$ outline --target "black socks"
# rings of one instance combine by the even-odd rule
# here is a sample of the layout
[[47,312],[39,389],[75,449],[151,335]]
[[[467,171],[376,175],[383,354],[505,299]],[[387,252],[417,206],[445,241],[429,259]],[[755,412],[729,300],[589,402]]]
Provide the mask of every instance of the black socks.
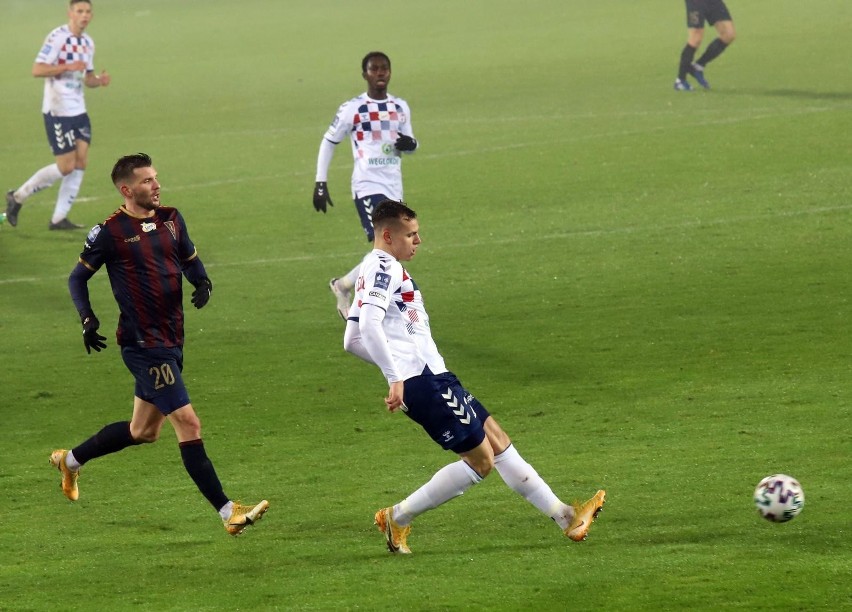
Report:
[[105,426],[102,430],[79,445],[72,450],[74,458],[82,465],[88,461],[112,453],[117,452],[129,446],[140,444],[131,437],[130,430],[130,421],[122,421]]
[[202,439],[196,439],[179,444],[182,459],[186,470],[204,496],[217,511],[227,504],[229,500],[224,493],[220,482],[211,461],[206,454]]

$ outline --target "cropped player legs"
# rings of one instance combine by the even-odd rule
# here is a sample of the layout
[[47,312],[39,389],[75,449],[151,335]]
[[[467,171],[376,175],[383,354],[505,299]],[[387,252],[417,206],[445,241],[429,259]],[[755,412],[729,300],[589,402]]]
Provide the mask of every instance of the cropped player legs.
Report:
[[732,21],[726,20],[722,21],[717,21],[714,25],[717,31],[718,37],[710,44],[702,55],[696,62],[697,66],[703,67],[723,53],[726,49],[734,40],[736,36],[735,29]]
[[75,142],[75,151],[57,157],[57,165],[63,175],[51,223],[58,224],[66,218],[80,190],[88,160],[89,143],[79,138]]

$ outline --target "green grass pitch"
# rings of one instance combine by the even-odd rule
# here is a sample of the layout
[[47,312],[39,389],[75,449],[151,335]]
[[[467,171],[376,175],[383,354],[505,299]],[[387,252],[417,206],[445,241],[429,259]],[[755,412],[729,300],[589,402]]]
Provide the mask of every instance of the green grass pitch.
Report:
[[[230,538],[185,473],[169,426],[159,442],[93,462],[82,471],[80,502],[67,503],[46,460],[52,448],[74,446],[106,423],[130,417],[132,382],[112,341],[105,353],[87,356],[65,282],[82,246],[84,232],[47,232],[56,186],[27,201],[17,228],[0,225],[0,491],[6,504],[0,536],[0,610],[212,610],[217,609],[604,610],[757,609],[836,610],[850,608],[850,411],[852,195],[852,85],[848,78],[850,4],[843,0],[728,1],[740,38],[706,71],[714,90],[679,94],[671,89],[686,33],[682,2],[660,0],[407,2],[373,5],[333,1],[96,1],[90,31],[97,44],[96,66],[113,74],[110,88],[86,92],[95,134],[90,163],[72,220],[92,226],[119,206],[108,172],[117,156],[141,150],[152,154],[164,187],[163,202],[181,208],[216,288],[208,308],[187,311],[186,376],[210,455],[231,497],[272,502],[265,520],[238,539]],[[393,59],[391,91],[409,100],[421,149],[405,162],[406,198],[420,215],[424,244],[409,268],[424,291],[436,339],[451,368],[501,422],[523,454],[566,502],[606,487],[609,501],[586,542],[574,545],[494,474],[467,494],[414,522],[411,557],[391,557],[371,523],[374,510],[402,499],[451,459],[401,415],[388,415],[380,402],[386,388],[378,370],[342,352],[342,331],[326,281],[348,270],[367,249],[349,198],[350,145],[338,146],[328,183],[336,207],[319,216],[310,205],[318,143],[338,104],[362,91],[359,58],[377,48]],[[0,70],[0,190],[16,186],[51,159],[40,120],[41,84],[29,72],[44,35],[64,20],[65,1],[5,0],[0,27],[5,59]],[[757,517],[751,493],[762,476],[789,472],[803,483],[807,503],[797,520],[777,526]],[[117,312],[103,271],[90,283],[96,311],[111,338]]]

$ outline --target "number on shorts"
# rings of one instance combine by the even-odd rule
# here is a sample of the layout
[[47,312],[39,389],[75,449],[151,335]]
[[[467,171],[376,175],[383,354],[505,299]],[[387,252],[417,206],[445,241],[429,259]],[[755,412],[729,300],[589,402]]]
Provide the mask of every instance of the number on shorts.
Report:
[[149,370],[149,374],[155,377],[154,388],[157,390],[161,389],[167,385],[173,385],[175,382],[175,376],[169,364],[165,363],[158,367],[151,367]]

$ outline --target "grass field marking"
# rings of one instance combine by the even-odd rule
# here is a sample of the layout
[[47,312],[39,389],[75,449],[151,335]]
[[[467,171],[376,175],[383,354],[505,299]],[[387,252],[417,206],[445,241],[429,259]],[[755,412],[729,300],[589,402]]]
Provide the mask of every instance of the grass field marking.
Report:
[[[674,129],[691,129],[738,123],[749,120],[759,120],[784,116],[790,116],[838,110],[840,108],[816,107],[810,107],[792,112],[755,114],[744,117],[733,117],[673,126],[652,126],[648,128],[589,134],[549,140],[548,144],[557,143],[566,144],[591,140],[628,137]],[[166,185],[161,191],[166,194],[173,192],[197,189],[206,189],[223,186],[307,176],[312,176],[316,173],[313,168],[303,170],[250,177],[241,177],[172,186]],[[542,144],[538,141],[532,141],[485,147],[477,149],[446,152],[420,154],[417,159],[438,160],[450,157],[460,157],[493,153],[532,147],[537,147]],[[90,196],[76,199],[78,203],[101,201],[108,196]],[[351,165],[350,161],[338,159],[335,165],[336,169],[343,170]]]
[[[568,230],[537,236],[543,240],[557,240],[569,237],[597,237],[605,235],[632,234],[647,232],[674,231],[694,228],[719,226],[772,219],[780,219],[852,211],[852,204],[797,210],[705,220],[690,220],[675,224],[642,226],[629,226],[609,228]],[[363,255],[366,251],[352,251],[292,256],[277,258],[267,258],[239,261],[205,263],[206,268],[218,268],[244,266],[270,265],[330,259],[353,258]],[[443,245],[435,250],[454,249],[499,244],[512,244],[525,241],[526,237],[509,236],[485,240],[471,240],[463,242]],[[0,286],[22,283],[31,283],[54,282],[67,279],[68,274],[54,276],[9,278],[0,279]]]
[[[842,111],[852,109],[852,104],[843,102],[826,106],[811,106],[778,112],[775,107],[749,108],[742,116],[730,116],[731,111],[727,108],[711,109],[699,109],[692,111],[689,124],[656,126],[641,129],[592,134],[564,139],[557,139],[549,141],[564,143],[594,139],[637,135],[672,128],[714,126],[785,116],[792,116],[834,111]],[[682,111],[672,108],[663,110],[621,111],[606,113],[594,112],[540,115],[472,117],[430,120],[430,125],[436,126],[465,124],[530,123],[550,125],[555,122],[585,121],[599,119],[646,117],[682,117]],[[298,128],[282,127],[266,129],[243,129],[212,132],[172,133],[147,136],[147,140],[154,141],[211,137],[226,138],[302,132],[308,130],[315,131],[314,127],[303,126]],[[539,141],[471,150],[458,151],[451,153],[436,153],[417,155],[421,158],[439,158],[451,155],[460,156],[534,146],[540,146]],[[0,144],[0,151],[19,152],[26,149],[44,148],[40,142],[29,142],[25,144]],[[724,114],[724,118],[693,122],[692,117],[703,114],[711,115]],[[259,177],[251,177],[256,180],[263,180],[314,173],[311,172]],[[201,187],[229,183],[224,181],[201,185]]]

